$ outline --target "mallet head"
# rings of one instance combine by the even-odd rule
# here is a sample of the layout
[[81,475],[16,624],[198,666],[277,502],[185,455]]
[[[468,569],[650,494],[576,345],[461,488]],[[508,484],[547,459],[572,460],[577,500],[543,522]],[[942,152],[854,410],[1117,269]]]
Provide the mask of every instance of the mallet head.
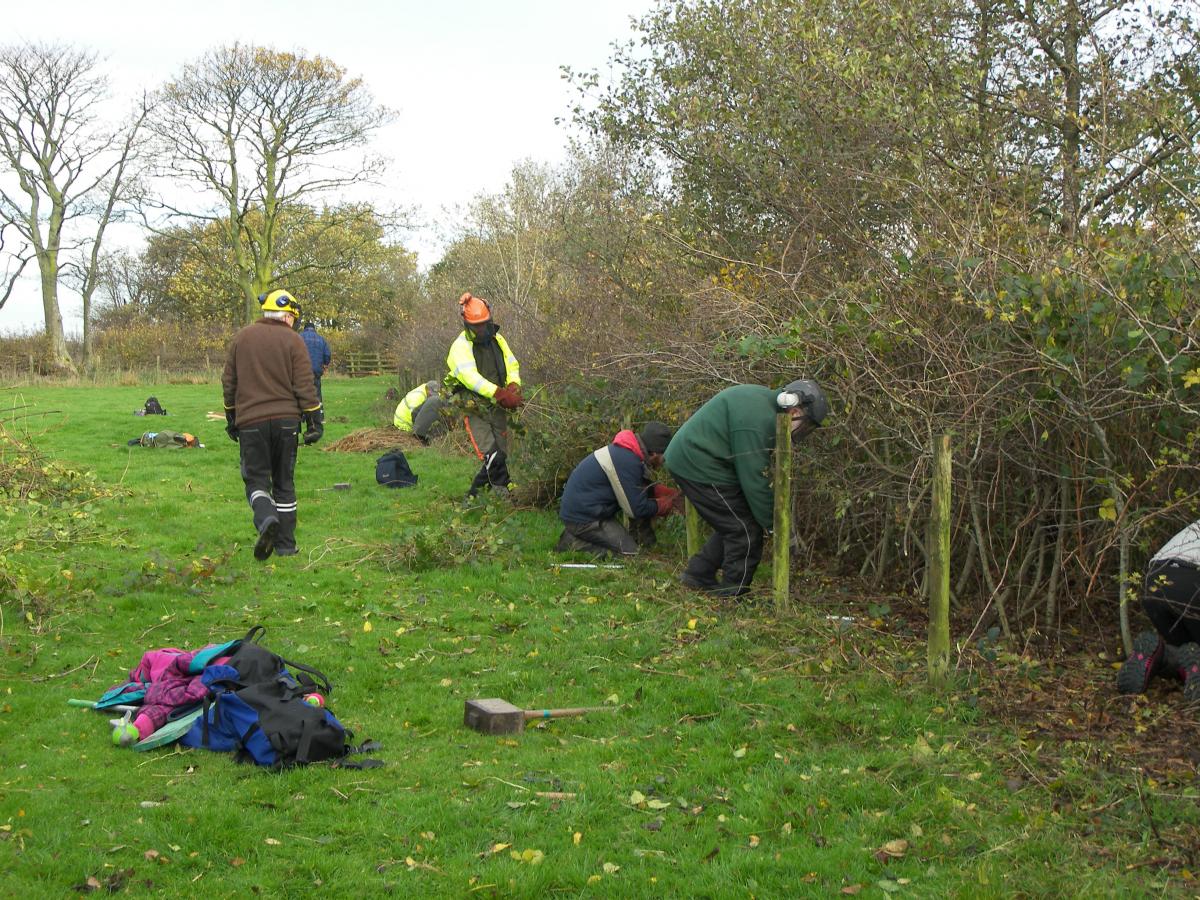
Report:
[[465,706],[464,725],[486,734],[510,734],[523,732],[526,719],[524,710],[498,698],[467,700]]

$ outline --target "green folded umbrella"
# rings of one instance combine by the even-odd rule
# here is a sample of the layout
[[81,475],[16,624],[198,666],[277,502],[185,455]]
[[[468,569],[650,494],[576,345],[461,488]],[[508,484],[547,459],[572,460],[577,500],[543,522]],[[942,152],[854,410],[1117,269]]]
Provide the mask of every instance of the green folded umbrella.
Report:
[[177,740],[183,736],[190,728],[193,722],[203,714],[203,707],[199,707],[177,718],[169,721],[149,736],[133,745],[132,749],[136,751],[145,751],[159,747]]

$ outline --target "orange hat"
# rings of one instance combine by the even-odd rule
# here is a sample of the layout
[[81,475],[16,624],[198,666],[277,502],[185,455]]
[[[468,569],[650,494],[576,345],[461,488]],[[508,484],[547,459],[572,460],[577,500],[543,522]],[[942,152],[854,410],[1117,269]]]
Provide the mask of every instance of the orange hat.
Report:
[[490,304],[482,298],[475,297],[468,292],[463,294],[459,301],[461,314],[464,321],[469,324],[481,324],[490,320],[491,316]]

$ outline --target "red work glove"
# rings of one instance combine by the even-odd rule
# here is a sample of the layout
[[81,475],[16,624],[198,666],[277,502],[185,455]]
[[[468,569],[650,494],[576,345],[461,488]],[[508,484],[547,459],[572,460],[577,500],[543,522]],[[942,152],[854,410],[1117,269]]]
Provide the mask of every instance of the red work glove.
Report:
[[658,515],[666,515],[672,512],[683,514],[683,498],[680,491],[659,483],[651,485],[651,494],[662,510],[663,500],[667,505],[667,512],[659,512]]
[[506,387],[510,394],[515,398],[517,407],[523,405],[524,401],[522,394],[520,385],[514,382],[510,382]]
[[520,400],[519,395],[514,395],[508,386],[497,389],[492,397],[498,405],[505,409],[516,409],[520,404]]
[[656,517],[662,517],[668,516],[673,511],[671,498],[666,497],[656,497],[655,500],[657,507]]

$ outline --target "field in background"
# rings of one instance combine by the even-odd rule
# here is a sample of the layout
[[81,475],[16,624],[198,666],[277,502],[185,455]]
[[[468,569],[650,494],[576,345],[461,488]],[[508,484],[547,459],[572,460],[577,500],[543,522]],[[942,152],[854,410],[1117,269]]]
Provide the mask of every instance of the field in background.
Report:
[[[4,889],[15,896],[57,896],[97,889],[189,895],[250,890],[265,895],[535,896],[545,893],[604,896],[1193,896],[1200,817],[1194,760],[1147,773],[1088,736],[1089,714],[1127,719],[1130,744],[1175,730],[1179,694],[1159,691],[1143,702],[1114,701],[1108,666],[1081,674],[994,651],[945,697],[926,692],[920,627],[875,601],[868,605],[815,575],[801,580],[795,617],[780,622],[765,601],[719,606],[676,585],[683,558],[681,521],[671,520],[655,553],[616,571],[556,568],[554,513],[495,505],[465,512],[459,505],[475,464],[449,447],[411,452],[419,487],[391,492],[373,484],[374,455],[300,451],[300,556],[256,564],[234,446],[207,412],[220,409],[220,388],[209,383],[125,386],[23,387],[2,392],[8,423],[51,460],[92,472],[113,494],[95,502],[96,541],[16,550],[38,596],[4,600],[0,647],[0,852]],[[382,769],[263,772],[202,751],[133,753],[112,747],[104,717],[65,706],[67,697],[93,698],[125,675],[145,649],[229,639],[261,622],[271,649],[325,671],[336,685],[329,705],[357,736],[382,741]],[[529,706],[609,705],[615,712],[547,723],[516,737],[487,737],[462,728],[463,701],[491,695]],[[386,420],[385,379],[328,379],[326,442]],[[196,433],[208,447],[194,452],[128,448],[125,441],[155,426]],[[1000,688],[1029,694],[1030,717],[1021,723],[990,715],[989,699]],[[132,416],[151,393],[171,412],[165,420]],[[1067,687],[1078,708],[1061,705]]]

